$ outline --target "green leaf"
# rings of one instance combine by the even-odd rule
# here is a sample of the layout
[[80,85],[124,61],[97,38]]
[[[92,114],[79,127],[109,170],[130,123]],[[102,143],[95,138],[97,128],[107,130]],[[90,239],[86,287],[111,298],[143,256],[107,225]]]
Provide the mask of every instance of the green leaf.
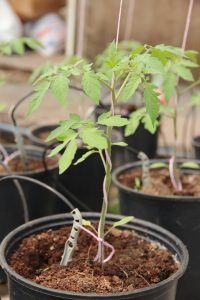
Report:
[[44,97],[44,96],[48,90],[50,86],[50,83],[48,82],[41,82],[37,87],[34,94],[33,95],[30,100],[28,110],[28,116],[32,115],[32,114],[40,105],[41,104]]
[[108,146],[106,137],[104,136],[104,132],[103,130],[99,130],[96,128],[85,128],[80,134],[80,136],[85,144],[92,148],[103,149],[107,149]]
[[116,142],[111,144],[113,145],[111,146],[117,146],[124,147],[128,146],[128,144],[124,142]]
[[82,86],[86,95],[87,95],[97,104],[99,104],[101,90],[101,86],[97,78],[93,72],[85,72],[83,76],[82,82]]
[[159,59],[155,57],[149,56],[151,55],[146,55],[144,54],[143,64],[144,62],[146,66],[145,71],[146,73],[153,74],[162,74],[164,72],[164,68],[163,65]]
[[160,123],[156,120],[153,125],[152,122],[150,118],[149,114],[145,114],[145,115],[142,119],[142,123],[144,124],[144,128],[150,132],[151,134],[155,134],[156,131],[159,124]]
[[0,103],[0,112],[4,110],[6,106],[5,105],[5,104]]
[[69,80],[64,74],[60,74],[55,77],[56,78],[52,81],[51,88],[52,92],[55,98],[59,101],[61,105],[65,105],[66,103],[66,98],[68,93],[69,87]]
[[115,222],[112,227],[115,227],[122,226],[134,220],[134,217],[132,216],[129,216],[125,217],[119,221]]
[[125,135],[126,137],[132,134],[134,134],[138,127],[140,123],[140,119],[136,118],[133,118],[129,119],[129,122],[125,129]]
[[90,221],[88,220],[82,219],[82,225],[85,226],[91,226],[92,225]]
[[74,131],[70,129],[66,132],[65,137],[64,142],[54,148],[50,153],[48,156],[51,157],[57,154],[63,149],[64,149],[67,144],[68,144],[70,140],[75,139],[78,135],[79,134]]
[[188,59],[186,60],[187,59],[183,59],[178,63],[181,65],[185,66],[186,67],[197,68],[199,65],[195,62],[192,61]]
[[140,190],[141,186],[141,182],[140,178],[136,177],[134,181],[134,187],[136,190]]
[[15,52],[20,55],[23,55],[25,51],[24,45],[22,41],[23,40],[17,39],[12,42],[12,46],[14,51]]
[[34,50],[42,47],[42,44],[38,41],[35,39],[28,37],[24,37],[22,38],[24,42],[29,48]]
[[153,126],[158,116],[159,112],[159,102],[158,98],[159,94],[154,90],[156,90],[156,86],[150,83],[145,83],[144,86],[144,96],[146,107],[147,112],[149,115],[151,119]]
[[145,115],[146,111],[146,108],[142,107],[144,108],[140,108],[135,111],[136,112],[131,113],[129,118],[129,122],[125,129],[125,136],[130,136],[128,135],[134,134],[138,127],[140,123],[141,118]]
[[165,97],[166,100],[169,101],[173,95],[174,94],[177,83],[177,76],[172,72],[167,72],[167,73],[164,79],[163,86],[162,86]]
[[166,163],[158,162],[159,163],[154,163],[150,164],[149,168],[152,169],[164,168],[168,168],[168,165]]
[[74,132],[73,130],[69,130],[73,125],[78,123],[79,125],[79,119],[74,118],[74,117],[71,113],[70,118],[71,119],[61,122],[61,125],[52,131],[48,137],[47,136],[46,142],[48,142],[56,138],[58,138],[60,141],[60,137],[65,138],[63,139],[68,138],[68,135],[74,134]]
[[183,168],[195,169],[199,169],[200,167],[198,163],[191,161],[186,162],[182,163],[180,167]]
[[175,71],[179,77],[180,76],[183,79],[187,81],[194,81],[194,78],[190,70],[183,66],[178,64],[177,63],[174,67]]
[[121,98],[125,101],[131,98],[137,89],[141,82],[141,76],[136,74],[133,74],[129,79],[126,85],[125,86],[124,90],[123,90]]
[[192,96],[190,103],[191,106],[195,106],[200,104],[200,92],[197,93],[193,95]]
[[61,174],[67,170],[72,163],[73,160],[78,147],[78,145],[76,139],[72,139],[74,140],[71,140],[66,149],[64,153],[61,157],[59,161],[59,174]]
[[82,155],[82,157],[77,160],[74,164],[75,165],[76,165],[82,162],[88,158],[90,156],[95,153],[97,153],[97,151],[96,150],[92,150],[90,151],[89,151]]
[[121,115],[113,115],[115,116],[111,116],[106,118],[98,118],[98,124],[107,126],[116,127],[122,127],[128,124],[130,122],[126,119],[128,118],[121,117]]

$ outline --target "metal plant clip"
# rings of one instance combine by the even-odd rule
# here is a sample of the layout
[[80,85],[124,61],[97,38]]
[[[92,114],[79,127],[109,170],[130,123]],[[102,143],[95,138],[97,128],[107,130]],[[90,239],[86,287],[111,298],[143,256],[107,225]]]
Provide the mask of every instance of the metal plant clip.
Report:
[[82,225],[82,217],[80,212],[76,207],[71,213],[74,219],[73,226],[70,235],[69,239],[66,241],[64,251],[60,264],[62,266],[67,266],[68,264],[72,259],[73,254],[76,247],[80,229],[79,225]]

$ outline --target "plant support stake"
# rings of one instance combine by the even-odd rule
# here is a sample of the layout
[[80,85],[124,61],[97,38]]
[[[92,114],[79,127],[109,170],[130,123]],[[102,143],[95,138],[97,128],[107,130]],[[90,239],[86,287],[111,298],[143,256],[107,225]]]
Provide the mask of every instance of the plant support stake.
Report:
[[79,224],[81,227],[82,223],[82,217],[80,212],[76,207],[71,213],[74,219],[72,228],[69,239],[66,241],[64,251],[60,264],[62,266],[67,266],[68,264],[72,259],[73,254],[77,244],[77,240],[79,235],[80,229]]

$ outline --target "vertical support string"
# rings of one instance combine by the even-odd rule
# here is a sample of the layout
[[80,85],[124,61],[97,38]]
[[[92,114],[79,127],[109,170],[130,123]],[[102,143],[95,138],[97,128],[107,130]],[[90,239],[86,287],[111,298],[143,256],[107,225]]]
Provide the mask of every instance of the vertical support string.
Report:
[[80,0],[79,11],[79,21],[78,36],[77,51],[77,55],[81,57],[83,56],[84,45],[84,41],[85,23],[86,5],[86,0]]
[[121,22],[122,8],[123,4],[123,0],[120,0],[120,5],[118,19],[117,29],[116,38],[116,48],[118,48],[119,39],[119,35]]
[[126,40],[130,40],[131,38],[131,31],[132,27],[131,26],[133,23],[134,14],[135,10],[136,0],[129,0],[128,9],[127,19],[125,29],[124,39]]
[[185,50],[188,36],[190,24],[191,24],[191,18],[193,7],[194,1],[192,0],[190,0],[189,5],[187,16],[185,28],[183,36],[182,47],[183,50]]

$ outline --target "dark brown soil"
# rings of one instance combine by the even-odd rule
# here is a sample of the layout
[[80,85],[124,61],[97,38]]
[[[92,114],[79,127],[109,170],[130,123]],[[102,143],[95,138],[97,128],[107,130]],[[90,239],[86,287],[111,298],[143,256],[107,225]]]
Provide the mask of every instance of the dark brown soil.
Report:
[[[20,173],[26,171],[34,171],[44,169],[44,165],[41,159],[33,158],[29,159],[28,162],[26,170],[24,170],[24,167],[22,162],[21,159],[15,158],[17,159],[10,160],[8,164],[10,168],[13,173]],[[56,165],[57,161],[56,159],[48,158],[46,159],[48,167],[50,167]],[[4,174],[5,172],[5,171],[3,167],[4,166],[0,166],[0,174]]]
[[[110,293],[132,291],[136,289],[147,287],[156,284],[172,275],[178,269],[178,265],[174,260],[172,254],[167,250],[156,243],[147,240],[130,231],[114,229],[107,235],[107,240],[114,246],[116,251],[112,259],[105,265],[103,271],[100,265],[94,263],[93,260],[96,254],[97,249],[97,245],[95,240],[82,231],[80,233],[77,248],[74,254],[72,262],[66,267],[59,265],[65,242],[69,235],[71,227],[63,227],[57,230],[51,230],[34,235],[24,239],[21,243],[19,247],[10,258],[10,265],[15,271],[24,277],[30,279],[34,282],[52,288],[76,292],[105,294]],[[106,251],[107,256],[109,252]]]
[[[182,191],[178,191],[174,189],[173,185],[172,185],[168,169],[163,168],[159,169],[150,170],[150,182],[148,186],[142,186],[140,190],[141,192],[154,195],[159,195],[168,196],[172,195],[193,196],[200,196],[200,175],[196,174],[180,174],[180,178],[182,183],[183,189]],[[137,169],[125,173],[120,175],[118,179],[124,185],[129,188],[136,189],[135,184],[135,178],[141,178],[141,173],[142,175],[141,169]]]

